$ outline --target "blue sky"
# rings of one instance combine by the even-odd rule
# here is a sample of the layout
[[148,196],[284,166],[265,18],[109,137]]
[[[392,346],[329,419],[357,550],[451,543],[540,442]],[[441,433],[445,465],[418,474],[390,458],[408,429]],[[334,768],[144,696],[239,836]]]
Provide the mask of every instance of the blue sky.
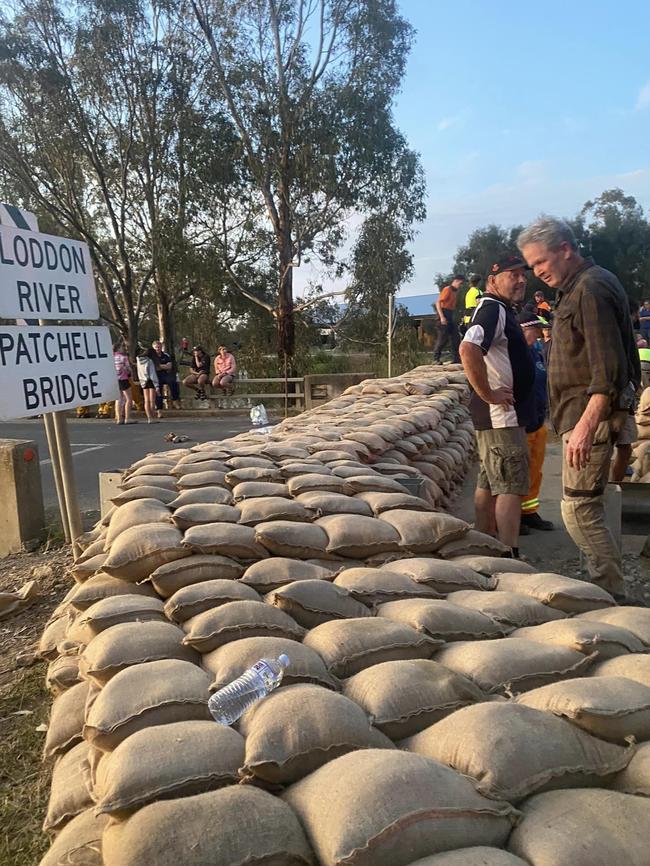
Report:
[[[400,294],[431,293],[434,274],[449,271],[456,250],[474,229],[492,222],[507,226],[532,220],[541,211],[572,217],[587,200],[616,185],[650,211],[650,4],[641,0],[582,0],[535,3],[473,0],[400,0],[400,10],[417,31],[404,82],[395,107],[396,122],[420,156],[427,176],[427,220],[421,224],[414,244],[415,276]],[[298,286],[309,276],[303,267],[296,275]],[[323,280],[324,287],[332,291],[333,284]]]

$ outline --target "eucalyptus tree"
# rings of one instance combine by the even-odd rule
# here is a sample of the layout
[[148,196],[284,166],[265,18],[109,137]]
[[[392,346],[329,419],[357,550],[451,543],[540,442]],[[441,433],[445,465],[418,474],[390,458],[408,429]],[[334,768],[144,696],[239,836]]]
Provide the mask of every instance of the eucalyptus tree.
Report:
[[[242,150],[250,182],[249,207],[251,218],[245,219],[246,206],[237,232],[227,224],[220,240],[224,265],[235,288],[276,317],[279,355],[287,359],[293,355],[295,340],[293,270],[310,257],[316,257],[329,268],[340,265],[339,247],[344,237],[348,218],[355,212],[398,211],[406,224],[423,217],[424,182],[419,160],[395,125],[392,109],[403,75],[414,31],[398,12],[394,0],[190,0],[201,37],[209,51],[215,83]],[[243,248],[273,277],[273,299],[262,298],[250,291],[241,277],[236,258]]]

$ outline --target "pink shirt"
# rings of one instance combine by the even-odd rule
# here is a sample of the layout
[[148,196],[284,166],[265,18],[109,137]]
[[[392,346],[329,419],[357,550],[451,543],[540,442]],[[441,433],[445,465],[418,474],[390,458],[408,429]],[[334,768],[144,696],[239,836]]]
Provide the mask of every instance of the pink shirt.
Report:
[[222,375],[234,375],[236,372],[236,362],[234,357],[231,353],[227,352],[222,356],[221,354],[217,354],[215,358],[215,372]]

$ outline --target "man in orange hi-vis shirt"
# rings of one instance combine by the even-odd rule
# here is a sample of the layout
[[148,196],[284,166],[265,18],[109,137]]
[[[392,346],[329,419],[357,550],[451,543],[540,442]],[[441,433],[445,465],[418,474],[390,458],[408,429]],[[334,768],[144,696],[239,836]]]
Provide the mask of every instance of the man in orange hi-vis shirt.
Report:
[[457,324],[455,320],[455,310],[459,292],[465,280],[463,275],[455,274],[449,285],[444,287],[435,303],[440,322],[438,338],[434,350],[434,363],[440,363],[442,351],[449,341],[452,355],[452,363],[460,363],[459,349],[460,337]]

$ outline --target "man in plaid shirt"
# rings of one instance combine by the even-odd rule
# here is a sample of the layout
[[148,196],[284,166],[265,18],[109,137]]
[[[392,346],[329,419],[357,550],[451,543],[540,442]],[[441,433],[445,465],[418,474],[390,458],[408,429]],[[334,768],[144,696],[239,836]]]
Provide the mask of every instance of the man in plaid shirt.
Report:
[[625,597],[621,554],[605,522],[604,497],[614,445],[630,435],[630,417],[641,376],[626,293],[615,275],[579,254],[575,237],[568,223],[552,217],[543,216],[520,234],[517,242],[523,256],[538,278],[557,291],[553,325],[553,336],[548,362],[548,377],[551,420],[563,443],[563,489],[562,514],[567,530],[586,558],[591,579],[622,601]]

